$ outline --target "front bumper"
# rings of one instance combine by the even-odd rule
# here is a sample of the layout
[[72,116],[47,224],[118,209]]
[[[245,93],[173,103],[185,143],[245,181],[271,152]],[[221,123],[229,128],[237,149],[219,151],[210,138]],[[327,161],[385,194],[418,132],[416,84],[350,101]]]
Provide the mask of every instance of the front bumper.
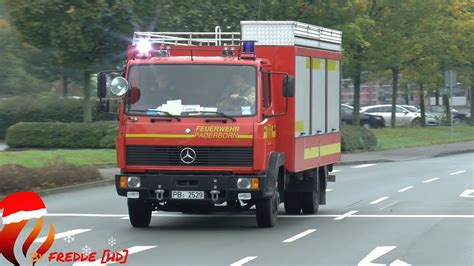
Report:
[[[116,189],[118,194],[126,197],[128,192],[139,192],[139,199],[152,202],[167,202],[171,201],[190,202],[207,202],[220,203],[231,200],[238,200],[238,193],[250,193],[252,200],[265,197],[265,175],[182,175],[168,174],[164,175],[160,174],[122,174],[115,176]],[[205,196],[204,199],[171,199],[171,191],[204,191]],[[254,178],[259,178],[259,188],[255,190],[249,189],[238,189],[236,184],[239,177]],[[133,176],[140,177],[140,188],[121,187],[120,180],[122,176]],[[211,191],[219,191],[217,198],[214,193],[214,200]]]

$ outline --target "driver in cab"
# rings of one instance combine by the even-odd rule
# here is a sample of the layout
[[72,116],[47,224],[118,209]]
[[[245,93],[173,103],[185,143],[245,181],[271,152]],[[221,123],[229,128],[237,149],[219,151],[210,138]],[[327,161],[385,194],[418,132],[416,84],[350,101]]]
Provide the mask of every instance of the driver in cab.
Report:
[[240,74],[235,74],[231,76],[229,85],[226,89],[224,95],[222,99],[228,98],[234,103],[240,103],[243,105],[251,104],[253,106],[255,103],[256,91],[254,86],[248,84],[244,76]]

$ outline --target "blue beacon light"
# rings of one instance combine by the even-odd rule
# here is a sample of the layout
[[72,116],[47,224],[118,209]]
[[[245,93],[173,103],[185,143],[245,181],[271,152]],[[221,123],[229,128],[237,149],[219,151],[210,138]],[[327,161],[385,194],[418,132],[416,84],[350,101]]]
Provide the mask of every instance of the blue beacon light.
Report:
[[255,54],[255,41],[243,41],[242,44],[242,53],[245,54]]

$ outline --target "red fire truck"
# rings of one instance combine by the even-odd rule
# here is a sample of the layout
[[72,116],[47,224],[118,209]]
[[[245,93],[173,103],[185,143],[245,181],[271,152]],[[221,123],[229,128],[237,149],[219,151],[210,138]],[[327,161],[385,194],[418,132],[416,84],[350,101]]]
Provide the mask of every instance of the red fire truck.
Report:
[[326,182],[335,181],[335,176],[328,174],[340,159],[341,138],[340,129],[340,88],[341,32],[303,23],[288,21],[241,21],[241,32],[221,32],[219,27],[213,32],[134,32],[133,43],[128,48],[128,60],[123,70],[115,76],[112,70],[98,73],[99,110],[108,111],[111,97],[119,100],[119,132],[116,142],[118,165],[122,173],[116,176],[116,189],[119,195],[127,197],[130,220],[133,227],[149,227],[152,211],[177,211],[187,213],[208,213],[220,210],[255,212],[259,227],[273,227],[276,222],[279,204],[283,201],[286,214],[314,214],[326,201]]

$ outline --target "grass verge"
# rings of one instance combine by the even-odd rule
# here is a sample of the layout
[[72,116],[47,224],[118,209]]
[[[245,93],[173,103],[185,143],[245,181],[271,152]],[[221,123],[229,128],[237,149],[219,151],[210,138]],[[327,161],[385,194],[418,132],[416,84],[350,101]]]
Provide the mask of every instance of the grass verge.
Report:
[[54,164],[69,164],[79,166],[116,166],[116,159],[115,150],[111,149],[91,149],[69,150],[63,150],[59,149],[57,150],[36,150],[14,151],[8,151],[0,152],[0,165],[5,164],[15,164],[27,167],[42,167]]
[[454,137],[452,141],[451,136],[451,128],[442,126],[430,127],[423,128],[417,127],[390,128],[372,129],[373,132],[377,138],[378,143],[377,148],[378,150],[402,148],[408,147],[430,145],[474,140],[474,127],[463,124],[454,126]]

